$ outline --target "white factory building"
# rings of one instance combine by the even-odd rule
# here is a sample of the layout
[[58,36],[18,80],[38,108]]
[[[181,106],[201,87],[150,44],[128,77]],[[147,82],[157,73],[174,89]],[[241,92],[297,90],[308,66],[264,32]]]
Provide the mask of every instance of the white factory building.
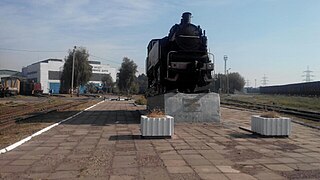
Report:
[[[22,75],[26,77],[28,80],[32,80],[35,82],[41,83],[42,88],[44,93],[49,93],[49,90],[53,90],[53,93],[59,93],[60,85],[60,78],[63,70],[64,62],[63,60],[59,59],[49,59],[41,61],[40,61],[22,68]],[[116,82],[116,76],[117,70],[109,65],[104,65],[99,61],[89,61],[89,64],[93,67],[92,70],[92,76],[90,79],[89,83],[93,83],[100,87],[102,83],[101,78],[106,74],[110,74],[114,82],[115,80]]]

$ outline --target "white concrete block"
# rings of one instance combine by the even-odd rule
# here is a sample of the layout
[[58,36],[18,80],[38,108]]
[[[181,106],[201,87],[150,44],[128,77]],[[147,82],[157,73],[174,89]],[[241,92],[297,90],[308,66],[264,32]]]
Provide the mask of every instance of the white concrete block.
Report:
[[251,118],[251,129],[252,131],[262,135],[269,136],[289,136],[291,132],[291,119],[289,118],[284,117],[274,118],[265,118],[257,115],[253,115]]
[[142,115],[141,117],[141,121],[140,125],[142,136],[172,136],[174,133],[174,118],[170,116],[167,116],[159,118],[151,118]]

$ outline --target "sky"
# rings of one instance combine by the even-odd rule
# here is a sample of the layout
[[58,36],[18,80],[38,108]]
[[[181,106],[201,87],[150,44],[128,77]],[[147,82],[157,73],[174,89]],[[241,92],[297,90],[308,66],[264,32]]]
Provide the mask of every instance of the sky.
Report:
[[91,55],[89,60],[98,60],[105,64],[109,64],[114,67],[119,68],[124,57],[128,57],[136,62],[139,73],[145,73],[146,47],[150,40],[167,36],[170,28],[175,24],[180,22],[182,13],[187,11],[192,13],[192,23],[199,25],[205,30],[209,41],[208,46],[210,50],[215,56],[215,73],[224,73],[224,55],[228,55],[227,68],[231,68],[229,72],[238,72],[249,82],[249,86],[260,86],[263,76],[267,77],[268,85],[294,83],[303,81],[303,72],[309,67],[312,72],[312,80],[320,80],[320,0],[314,0],[209,0],[186,1],[178,0],[51,0],[0,0],[0,69],[21,70],[22,67],[44,59],[53,58],[63,59],[74,46],[86,47]]

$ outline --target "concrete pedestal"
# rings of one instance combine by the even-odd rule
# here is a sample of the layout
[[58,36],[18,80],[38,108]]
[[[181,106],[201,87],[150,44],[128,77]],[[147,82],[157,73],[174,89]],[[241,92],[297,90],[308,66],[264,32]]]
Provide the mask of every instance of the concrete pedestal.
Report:
[[151,97],[148,97],[148,104],[147,106],[149,110],[156,109],[161,109],[167,115],[173,116],[176,122],[220,122],[220,99],[219,94],[215,93],[200,93],[196,94],[174,93],[169,93],[165,94]]

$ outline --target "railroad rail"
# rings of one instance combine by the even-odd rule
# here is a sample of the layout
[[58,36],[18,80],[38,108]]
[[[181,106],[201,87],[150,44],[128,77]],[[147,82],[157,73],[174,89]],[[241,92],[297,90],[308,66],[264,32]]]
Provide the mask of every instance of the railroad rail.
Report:
[[311,120],[316,122],[320,122],[320,112],[303,110],[279,106],[263,104],[247,102],[238,100],[234,100],[229,99],[221,102],[222,105],[226,105],[239,107],[248,109],[259,110],[264,110],[273,111],[290,115],[294,115],[294,116],[309,120]]
[[76,102],[68,102],[60,104],[55,104],[45,105],[41,107],[31,106],[26,108],[25,106],[19,106],[13,109],[12,108],[10,109],[9,107],[8,111],[1,111],[3,112],[0,116],[0,130],[2,130],[11,126],[17,122],[20,122],[29,118],[56,111],[61,111],[69,109],[72,107],[81,105],[86,103],[88,101],[78,101]]

